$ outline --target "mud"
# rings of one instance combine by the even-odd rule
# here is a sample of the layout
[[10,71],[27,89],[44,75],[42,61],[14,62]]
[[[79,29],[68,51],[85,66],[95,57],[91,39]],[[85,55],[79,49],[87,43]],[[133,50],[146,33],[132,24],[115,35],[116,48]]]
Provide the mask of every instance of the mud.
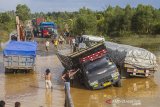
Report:
[[[3,63],[2,52],[0,54],[0,100],[5,100],[6,103],[6,107],[13,107],[15,102],[17,101],[21,102],[22,107],[37,107],[41,106],[46,107],[64,107],[64,90],[63,83],[60,78],[63,70],[63,68],[56,55],[55,54],[55,50],[51,43],[51,45],[48,52],[45,51],[45,45],[42,43],[40,43],[38,48],[36,62],[35,72],[31,72],[26,74],[25,73],[13,74],[5,74],[4,71]],[[45,89],[45,81],[43,75],[45,72],[45,71],[48,67],[51,71],[52,77],[53,91]]]

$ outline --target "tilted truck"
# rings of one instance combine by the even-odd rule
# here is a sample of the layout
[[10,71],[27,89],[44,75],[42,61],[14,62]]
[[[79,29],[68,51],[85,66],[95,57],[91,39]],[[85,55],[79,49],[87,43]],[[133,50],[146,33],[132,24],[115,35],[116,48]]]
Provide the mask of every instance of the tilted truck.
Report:
[[3,61],[5,69],[5,72],[17,72],[19,70],[23,70],[27,71],[34,70],[35,66],[36,51],[37,47],[37,43],[35,42],[18,41],[10,41],[6,46],[3,51]]
[[101,89],[106,87],[110,85],[119,86],[121,86],[120,76],[118,70],[116,66],[112,61],[109,56],[105,46],[104,43],[97,43],[99,44],[95,44],[90,47],[83,49],[80,50],[76,52],[71,53],[66,55],[66,53],[64,52],[58,52],[57,55],[62,64],[66,70],[75,69],[79,68],[81,70],[77,72],[75,76],[76,76],[79,78],[80,82],[84,83],[87,88],[90,89]]
[[110,56],[119,69],[120,73],[122,77],[127,77],[134,76],[147,77],[153,75],[157,68],[156,56],[152,53],[145,49],[137,47],[129,46],[130,45],[119,44],[111,42],[106,41],[105,44],[109,54],[110,54]]
[[[156,56],[152,53],[145,49],[128,45],[120,44],[112,42],[106,41],[105,40],[105,45],[110,56],[113,61],[117,66],[118,68],[122,78],[127,78],[131,76],[135,76],[144,77],[152,76],[153,75],[156,70],[157,72],[157,67]],[[90,35],[82,35],[84,42],[88,42],[89,44],[97,42],[100,42],[105,39],[103,37],[99,37]]]

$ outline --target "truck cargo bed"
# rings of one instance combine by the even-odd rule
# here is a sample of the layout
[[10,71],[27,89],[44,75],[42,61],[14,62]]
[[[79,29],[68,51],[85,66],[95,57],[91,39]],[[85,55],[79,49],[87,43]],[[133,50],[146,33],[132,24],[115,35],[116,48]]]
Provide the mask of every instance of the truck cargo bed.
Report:
[[99,44],[95,44],[90,47],[85,48],[87,49],[82,49],[78,51],[65,55],[64,56],[65,53],[58,52],[57,55],[60,60],[62,64],[66,69],[70,69],[79,67],[79,59],[86,56],[90,55],[92,53],[96,52],[100,50],[105,49],[105,45],[102,43],[97,43]]

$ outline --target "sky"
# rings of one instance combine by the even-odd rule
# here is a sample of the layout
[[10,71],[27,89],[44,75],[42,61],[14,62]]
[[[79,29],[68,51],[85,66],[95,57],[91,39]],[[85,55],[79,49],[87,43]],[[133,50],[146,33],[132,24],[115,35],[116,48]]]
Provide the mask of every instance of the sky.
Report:
[[30,8],[32,13],[37,12],[51,12],[56,11],[54,12],[61,11],[70,11],[68,12],[78,11],[80,8],[85,7],[91,9],[95,11],[97,10],[98,11],[103,10],[110,5],[111,6],[115,7],[117,5],[123,8],[124,7],[128,4],[132,5],[130,6],[132,7],[136,7],[138,4],[151,5],[154,7],[159,9],[160,7],[160,0],[0,0],[0,12],[4,12],[9,10],[15,10],[17,5],[20,4],[25,4]]

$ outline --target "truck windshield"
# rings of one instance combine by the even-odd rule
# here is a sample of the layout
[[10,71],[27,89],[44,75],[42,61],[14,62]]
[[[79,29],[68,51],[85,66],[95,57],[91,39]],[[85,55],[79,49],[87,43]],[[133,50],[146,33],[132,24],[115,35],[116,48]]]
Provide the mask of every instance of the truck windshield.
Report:
[[110,61],[109,57],[106,57],[105,55],[105,57],[98,59],[94,61],[87,62],[85,65],[86,70],[90,73],[93,71],[96,71],[105,67],[107,67],[111,65],[112,65],[114,64]]

